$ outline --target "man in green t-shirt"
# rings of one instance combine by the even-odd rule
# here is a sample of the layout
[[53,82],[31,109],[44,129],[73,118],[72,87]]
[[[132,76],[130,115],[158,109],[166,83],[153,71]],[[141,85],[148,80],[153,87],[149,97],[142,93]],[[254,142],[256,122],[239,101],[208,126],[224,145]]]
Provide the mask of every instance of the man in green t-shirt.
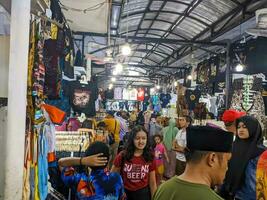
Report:
[[195,126],[187,128],[187,146],[185,150],[186,164],[186,168],[183,174],[172,178],[161,185],[156,192],[152,200],[222,200],[222,198],[215,193],[211,188],[222,183],[227,169],[227,164],[230,159],[233,139],[233,134],[220,129],[218,129],[206,126]]

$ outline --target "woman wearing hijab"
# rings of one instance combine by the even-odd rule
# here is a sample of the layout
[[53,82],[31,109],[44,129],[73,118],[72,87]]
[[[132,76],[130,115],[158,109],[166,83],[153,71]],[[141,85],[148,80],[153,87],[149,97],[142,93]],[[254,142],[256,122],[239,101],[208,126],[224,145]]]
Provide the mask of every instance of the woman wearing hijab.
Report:
[[[267,188],[266,175],[267,170],[266,165],[266,149],[263,145],[263,138],[261,126],[257,119],[251,116],[243,116],[237,120],[237,136],[234,142],[233,147],[232,155],[226,175],[224,184],[221,192],[222,196],[226,199],[247,200],[262,200],[267,199],[266,186]],[[265,163],[265,168],[260,164]]]
[[176,122],[174,119],[170,119],[167,127],[163,128],[162,133],[163,131],[163,143],[165,146],[167,151],[168,159],[169,157],[169,161],[168,163],[165,159],[164,166],[165,164],[165,170],[164,175],[166,178],[170,178],[174,176],[175,175],[176,159],[176,152],[172,150],[172,143],[175,138],[177,133],[178,133],[178,129],[176,126]]

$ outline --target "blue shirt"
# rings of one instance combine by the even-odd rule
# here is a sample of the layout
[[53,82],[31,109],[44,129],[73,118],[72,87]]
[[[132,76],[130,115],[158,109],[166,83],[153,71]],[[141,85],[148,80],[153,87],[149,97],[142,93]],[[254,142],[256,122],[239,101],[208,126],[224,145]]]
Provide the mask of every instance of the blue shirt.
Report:
[[61,177],[64,183],[69,187],[76,186],[76,198],[80,200],[123,200],[127,198],[124,192],[123,182],[121,176],[117,173],[106,173],[103,169],[99,170],[93,170],[89,177],[84,173],[75,173],[74,168],[64,168],[62,172]]
[[249,200],[256,200],[256,174],[257,164],[259,157],[256,157],[256,158],[249,160],[248,164],[246,168],[245,174],[245,178],[243,186],[236,192],[235,197],[235,198]]

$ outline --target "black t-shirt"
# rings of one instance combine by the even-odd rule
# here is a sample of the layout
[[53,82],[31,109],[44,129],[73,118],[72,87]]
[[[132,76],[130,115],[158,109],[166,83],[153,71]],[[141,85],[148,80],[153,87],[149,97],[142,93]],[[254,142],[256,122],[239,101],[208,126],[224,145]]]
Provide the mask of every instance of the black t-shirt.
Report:
[[105,95],[106,99],[114,99],[114,90],[113,89],[109,89],[105,91]]
[[218,58],[218,66],[219,64],[216,78],[217,83],[218,82],[225,82],[226,72],[226,55],[227,54],[223,53],[219,55]]
[[248,50],[247,60],[246,65],[247,63],[247,70],[248,74],[252,74],[263,73],[266,75],[267,75],[267,58],[266,54],[267,50],[267,38],[261,37],[256,38],[258,39],[253,39],[247,42],[247,52]]
[[185,95],[187,105],[188,103],[189,109],[189,110],[193,110],[195,108],[196,102],[197,104],[201,95],[201,92],[198,90],[188,90],[190,89],[186,90]]
[[210,83],[215,81],[217,76],[219,65],[219,60],[218,56],[214,56],[216,57],[211,57],[209,60],[209,81]]
[[81,84],[79,81],[71,83],[70,88],[71,93],[70,95],[70,99],[72,107],[75,112],[87,114],[86,115],[89,117],[95,116],[96,113],[95,108],[95,102],[97,98],[97,91],[98,91],[95,83],[90,82],[87,84]]
[[242,43],[238,42],[231,45],[230,54],[231,64],[234,68],[238,63],[240,63],[241,60],[242,64],[247,65],[247,53],[248,55],[247,48],[247,43]]
[[219,82],[215,82],[214,85],[214,93],[222,93],[225,88],[226,84],[226,82],[225,81],[221,81]]

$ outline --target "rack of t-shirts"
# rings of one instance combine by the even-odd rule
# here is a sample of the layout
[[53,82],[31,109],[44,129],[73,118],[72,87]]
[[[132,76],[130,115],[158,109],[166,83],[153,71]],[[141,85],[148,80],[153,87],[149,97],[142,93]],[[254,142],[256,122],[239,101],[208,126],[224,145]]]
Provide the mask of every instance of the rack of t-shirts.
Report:
[[94,130],[90,129],[80,129],[77,131],[64,131],[56,132],[56,146],[57,152],[84,152],[88,147],[95,139],[95,135]]

